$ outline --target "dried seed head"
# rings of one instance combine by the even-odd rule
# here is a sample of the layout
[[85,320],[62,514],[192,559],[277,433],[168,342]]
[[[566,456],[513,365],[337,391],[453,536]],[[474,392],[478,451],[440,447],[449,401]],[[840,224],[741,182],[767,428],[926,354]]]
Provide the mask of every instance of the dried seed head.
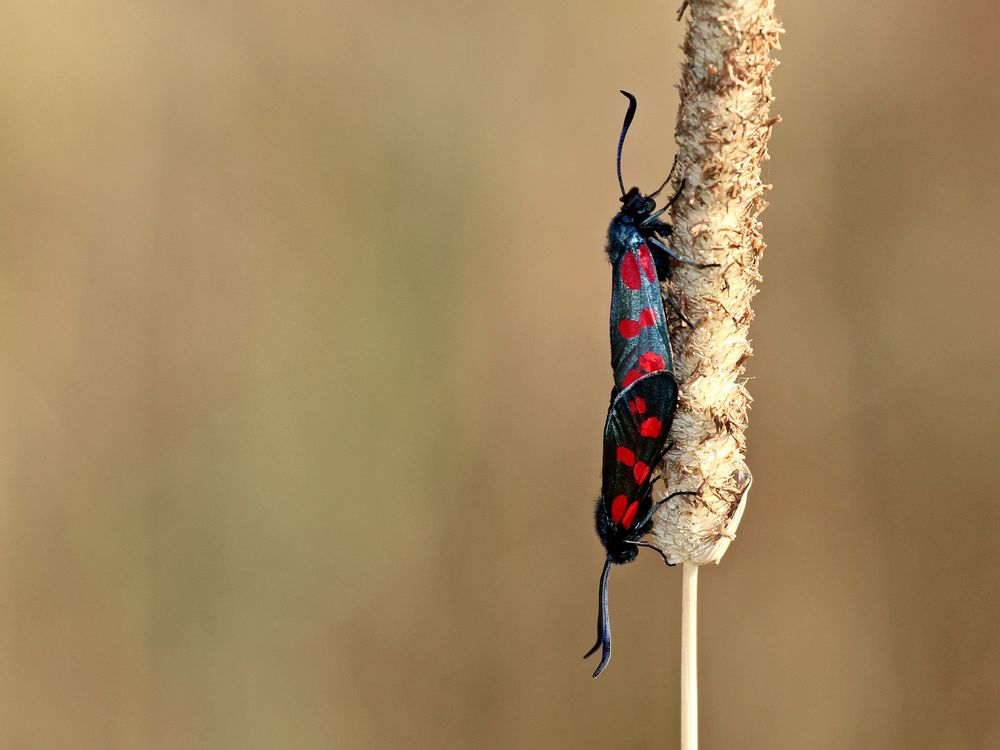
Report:
[[766,206],[760,175],[772,126],[770,75],[776,63],[771,57],[782,29],[774,17],[773,0],[695,0],[690,3],[676,136],[681,176],[687,181],[682,196],[674,206],[672,244],[679,253],[699,263],[720,263],[720,268],[677,267],[666,289],[696,327],[672,326],[680,400],[670,436],[676,445],[665,459],[664,474],[669,491],[702,490],[699,497],[678,497],[665,504],[655,518],[651,542],[672,562],[717,563],[729,546],[743,512],[752,476],[744,462],[747,415],[751,398],[745,386],[744,364],[751,354],[748,333],[753,314],[750,305],[759,281],[758,264],[764,247],[758,217]]

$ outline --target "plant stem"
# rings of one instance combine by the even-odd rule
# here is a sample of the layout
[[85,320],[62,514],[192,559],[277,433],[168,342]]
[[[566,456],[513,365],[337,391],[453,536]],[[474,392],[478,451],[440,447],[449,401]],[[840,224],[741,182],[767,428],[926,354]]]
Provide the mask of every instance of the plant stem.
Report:
[[682,602],[681,615],[682,619],[681,638],[681,718],[680,723],[681,739],[680,746],[681,750],[698,750],[698,696],[697,673],[697,590],[698,564],[688,561],[683,564]]

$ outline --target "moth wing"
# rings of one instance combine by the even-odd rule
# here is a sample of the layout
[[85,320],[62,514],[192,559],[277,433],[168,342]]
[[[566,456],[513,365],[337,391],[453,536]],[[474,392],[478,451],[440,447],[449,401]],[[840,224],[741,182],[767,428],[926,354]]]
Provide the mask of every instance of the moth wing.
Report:
[[660,289],[654,264],[647,246],[643,244],[637,249],[631,249],[624,253],[619,264],[613,267],[611,313],[610,317],[611,361],[616,385],[621,388],[626,387],[645,374],[663,369],[672,370],[673,366]]
[[615,524],[622,522],[627,528],[637,513],[641,518],[651,501],[647,498],[628,517],[632,502],[642,497],[655,467],[662,455],[675,410],[677,398],[677,383],[670,371],[659,371],[644,376],[621,391],[612,401],[605,425],[602,486],[602,497],[609,515]]

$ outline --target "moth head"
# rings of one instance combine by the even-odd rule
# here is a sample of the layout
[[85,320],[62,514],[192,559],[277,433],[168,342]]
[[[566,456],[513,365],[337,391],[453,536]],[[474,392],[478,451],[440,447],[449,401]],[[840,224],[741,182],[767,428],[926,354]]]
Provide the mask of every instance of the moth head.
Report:
[[642,219],[650,215],[655,209],[655,202],[651,197],[642,195],[638,188],[633,187],[619,199],[623,206],[623,213],[636,219]]
[[623,540],[620,542],[613,542],[606,545],[608,555],[614,564],[625,564],[630,562],[636,558],[639,552],[639,547],[627,540]]

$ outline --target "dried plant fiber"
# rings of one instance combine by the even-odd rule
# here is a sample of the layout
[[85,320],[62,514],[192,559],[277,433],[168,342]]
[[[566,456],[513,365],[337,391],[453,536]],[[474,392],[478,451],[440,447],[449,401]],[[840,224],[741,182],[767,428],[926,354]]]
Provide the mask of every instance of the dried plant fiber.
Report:
[[752,353],[748,329],[753,316],[751,305],[761,279],[757,268],[764,248],[759,217],[766,205],[761,172],[774,119],[770,117],[772,57],[782,29],[774,17],[773,0],[693,0],[689,6],[680,91],[680,104],[675,136],[684,188],[673,209],[672,247],[681,255],[701,263],[719,263],[719,268],[676,267],[664,290],[676,300],[694,326],[692,330],[674,319],[671,331],[680,396],[670,438],[676,444],[665,459],[663,471],[669,491],[700,490],[700,495],[674,498],[657,513],[650,542],[672,563],[691,562],[701,564],[719,561],[733,539],[745,507],[752,476],[744,460],[750,396],[746,388],[745,363]]

